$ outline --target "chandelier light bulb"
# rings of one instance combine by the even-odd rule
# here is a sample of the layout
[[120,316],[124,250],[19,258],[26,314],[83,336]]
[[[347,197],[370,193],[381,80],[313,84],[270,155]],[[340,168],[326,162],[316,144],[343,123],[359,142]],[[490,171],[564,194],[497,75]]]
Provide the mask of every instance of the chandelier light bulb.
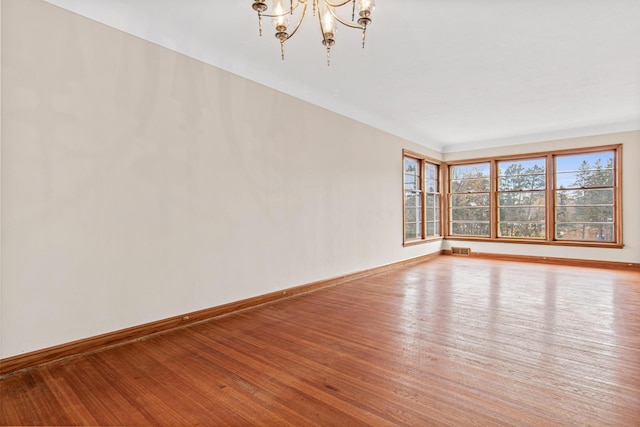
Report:
[[368,12],[370,14],[375,8],[375,0],[358,0],[359,8],[360,11]]
[[283,6],[282,0],[274,0],[274,11],[273,24],[276,29],[280,26],[284,26],[285,27],[289,24],[288,13]]
[[336,29],[336,22],[329,11],[328,10],[324,13],[323,20],[323,27],[324,33],[335,33]]

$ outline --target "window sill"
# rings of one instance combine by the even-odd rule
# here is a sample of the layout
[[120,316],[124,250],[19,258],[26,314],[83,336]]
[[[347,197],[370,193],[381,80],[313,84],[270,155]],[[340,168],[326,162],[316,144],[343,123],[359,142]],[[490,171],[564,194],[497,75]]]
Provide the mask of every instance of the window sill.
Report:
[[411,240],[403,242],[403,247],[413,246],[432,242],[445,240],[443,236],[436,236],[432,237],[428,237],[430,238]]
[[466,236],[447,236],[443,238],[445,240],[478,241],[492,243],[504,243],[527,244],[541,245],[558,246],[585,247],[610,248],[613,249],[621,249],[625,246],[621,243],[609,242],[583,241],[559,241],[555,240],[553,241],[533,239],[501,238],[497,238],[493,239],[488,237]]

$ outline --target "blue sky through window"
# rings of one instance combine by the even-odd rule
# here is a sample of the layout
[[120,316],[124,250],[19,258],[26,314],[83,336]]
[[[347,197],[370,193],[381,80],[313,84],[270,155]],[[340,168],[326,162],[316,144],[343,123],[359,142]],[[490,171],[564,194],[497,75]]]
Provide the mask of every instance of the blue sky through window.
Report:
[[586,160],[590,166],[594,168],[599,158],[602,166],[605,167],[614,157],[614,151],[605,151],[607,152],[586,153],[574,155],[556,156],[555,159],[555,172],[556,188],[569,188],[573,186],[576,176],[575,172],[579,171],[580,165]]

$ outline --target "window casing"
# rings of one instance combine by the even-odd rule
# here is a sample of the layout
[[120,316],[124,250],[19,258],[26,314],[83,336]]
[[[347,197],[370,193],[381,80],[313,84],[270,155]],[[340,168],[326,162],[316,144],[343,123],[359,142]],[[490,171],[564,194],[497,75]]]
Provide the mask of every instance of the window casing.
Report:
[[418,154],[405,151],[403,155],[403,175],[404,179],[403,186],[404,197],[403,208],[404,215],[403,239],[404,245],[417,243],[441,237],[441,204],[442,194],[441,189],[440,164]]
[[621,216],[621,145],[500,157],[495,159],[474,159],[445,165],[448,182],[446,195],[448,211],[446,217],[446,238],[493,240],[505,242],[538,243],[564,245],[622,247]]

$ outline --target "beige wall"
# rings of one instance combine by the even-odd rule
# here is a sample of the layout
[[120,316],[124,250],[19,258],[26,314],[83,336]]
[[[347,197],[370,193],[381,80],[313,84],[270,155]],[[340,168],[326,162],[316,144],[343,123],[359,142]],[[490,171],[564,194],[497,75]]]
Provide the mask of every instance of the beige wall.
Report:
[[2,84],[4,108],[2,112],[2,321],[0,358],[266,293],[439,251],[440,243],[402,248],[402,148],[406,148],[439,158],[437,153],[194,60],[36,0],[2,0]]
[[[0,354],[2,358],[294,286],[362,270],[438,251],[441,242],[402,248],[402,148],[442,159],[440,154],[55,7],[39,0],[1,0],[2,38],[1,245]],[[579,256],[638,261],[637,201],[631,191],[640,171],[625,166],[625,250],[579,252]],[[638,164],[637,132],[624,144],[625,165]],[[555,253],[553,248],[491,245],[493,251]]]
[[515,155],[519,154],[616,144],[622,144],[623,222],[623,237],[624,249],[610,249],[539,245],[506,244],[502,243],[448,241],[443,243],[443,248],[448,249],[452,245],[469,247],[476,252],[494,253],[586,259],[636,263],[640,262],[640,199],[639,195],[640,175],[640,131],[628,132],[560,140],[489,149],[444,154],[444,159],[448,161],[476,158],[488,158],[505,155]]

